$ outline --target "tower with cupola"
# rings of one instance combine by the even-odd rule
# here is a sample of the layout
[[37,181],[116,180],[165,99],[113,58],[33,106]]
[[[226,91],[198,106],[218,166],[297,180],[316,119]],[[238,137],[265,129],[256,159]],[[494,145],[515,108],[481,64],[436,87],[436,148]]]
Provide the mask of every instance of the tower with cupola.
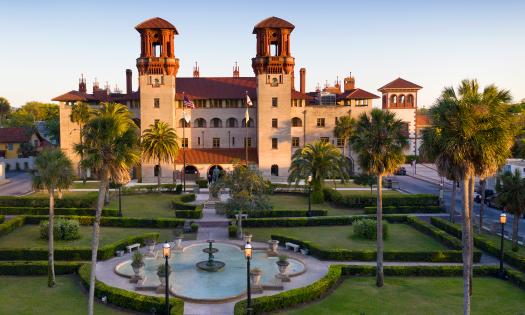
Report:
[[[175,127],[175,111],[176,77],[179,66],[179,60],[175,58],[174,47],[174,36],[178,34],[177,29],[170,22],[157,17],[144,21],[134,28],[140,33],[141,45],[140,57],[136,59],[139,76],[140,102],[140,120],[141,134],[157,121],[166,122],[170,127]],[[157,165],[157,161],[148,161],[142,160],[141,176],[144,181],[153,181],[157,175],[160,167],[163,181],[172,180],[173,163]]]
[[256,55],[252,60],[252,67],[256,77],[257,99],[257,144],[259,169],[266,178],[272,175],[287,176],[290,164],[291,150],[291,125],[290,121],[291,101],[291,96],[293,84],[293,76],[295,61],[291,54],[290,36],[294,28],[294,25],[282,19],[275,17],[270,17],[260,22],[254,27],[253,32],[256,36]]

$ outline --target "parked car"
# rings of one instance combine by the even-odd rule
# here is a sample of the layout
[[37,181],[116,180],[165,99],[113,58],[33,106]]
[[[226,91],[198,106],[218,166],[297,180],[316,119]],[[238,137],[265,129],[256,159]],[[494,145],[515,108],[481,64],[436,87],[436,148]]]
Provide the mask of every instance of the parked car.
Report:
[[[485,192],[485,203],[487,203],[487,199],[495,195],[494,190],[490,189],[486,189]],[[476,191],[474,194],[474,201],[477,203],[481,203],[481,201],[482,197],[481,192]]]
[[397,175],[406,176],[406,169],[405,167],[401,167],[397,169],[396,170],[394,173],[394,175]]
[[484,203],[488,206],[492,208],[498,209],[502,210],[503,208],[499,203],[497,200],[497,194],[493,194],[489,197],[486,197]]

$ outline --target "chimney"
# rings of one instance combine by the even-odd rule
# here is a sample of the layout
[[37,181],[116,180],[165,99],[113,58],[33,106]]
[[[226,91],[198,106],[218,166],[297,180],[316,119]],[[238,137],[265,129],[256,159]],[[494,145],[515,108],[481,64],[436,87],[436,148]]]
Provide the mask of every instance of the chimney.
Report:
[[233,77],[238,78],[240,73],[239,72],[239,68],[237,62],[235,62],[235,65],[233,69]]
[[300,91],[301,93],[305,93],[305,83],[306,69],[304,68],[300,68]]
[[199,66],[198,65],[196,61],[195,64],[195,65],[193,69],[193,77],[195,78],[199,78],[200,76]]
[[93,94],[94,94],[99,91],[99,83],[95,77],[95,79],[93,83]]
[[87,89],[86,86],[86,81],[84,77],[83,78],[83,74],[81,74],[81,78],[79,80],[79,92],[84,93],[86,93]]
[[131,95],[132,93],[132,70],[130,69],[126,69],[126,94]]
[[355,88],[355,78],[351,75],[351,71],[350,74],[350,75],[344,79],[344,91],[346,92],[350,90],[354,90]]

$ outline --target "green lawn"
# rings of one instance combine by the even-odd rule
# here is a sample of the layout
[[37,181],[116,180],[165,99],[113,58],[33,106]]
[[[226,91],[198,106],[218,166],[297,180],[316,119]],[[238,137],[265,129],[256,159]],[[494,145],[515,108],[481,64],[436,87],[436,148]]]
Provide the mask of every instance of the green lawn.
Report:
[[[53,288],[47,288],[47,276],[26,276],[22,277],[10,276],[0,276],[0,314],[13,314],[22,315],[45,314],[62,315],[79,314],[83,314],[87,313],[87,295],[83,293],[78,277],[71,275],[57,277],[57,285]],[[95,305],[95,314],[100,315],[113,314],[135,314],[131,312],[127,312],[108,306],[97,303]]]
[[[174,210],[171,207],[171,201],[174,200],[175,195],[164,193],[160,194],[156,193],[152,193],[148,194],[122,195],[122,211],[124,216],[131,217],[142,217],[155,218],[164,217],[175,218]],[[118,209],[118,197],[113,197],[108,208]]]
[[[492,234],[486,231],[482,231],[482,233],[483,237],[491,239],[498,247],[499,248],[501,240],[501,237],[497,235]],[[504,248],[506,252],[512,252],[512,241],[510,240],[505,239],[504,242]],[[518,245],[518,251],[514,252],[520,255],[525,256],[525,247],[522,245]],[[476,235],[480,235],[477,232]],[[512,236],[512,231],[511,234]]]
[[76,183],[75,181],[71,187],[71,189],[98,189],[100,184],[100,182],[86,182],[85,184],[81,181],[77,181]]
[[[276,193],[278,194],[269,195],[270,202],[275,210],[308,210],[308,199],[305,195],[293,194],[288,194]],[[347,209],[339,207],[333,207],[329,202],[325,202],[321,204],[312,204],[312,209],[318,209],[327,210],[329,216],[340,215],[348,215],[361,214],[364,212],[361,210],[351,209]]]
[[[364,314],[368,315],[377,314],[431,315],[454,314],[462,314],[463,288],[462,278],[450,277],[409,277],[405,278],[397,277],[385,277],[385,285],[381,288],[375,287],[375,278],[369,277],[353,277],[344,281],[336,290],[323,300],[305,307],[287,312],[286,314],[302,315],[311,314]],[[502,314],[511,315],[525,314],[525,292],[507,281],[489,277],[474,278],[471,314],[482,314],[493,315]]]
[[[300,239],[306,241],[312,241],[327,249],[337,249],[335,248],[358,250],[373,250],[377,247],[375,240],[369,240],[354,236],[352,226],[318,226],[316,227],[297,227],[291,228],[287,227],[277,228],[246,228],[247,232],[253,234],[255,240],[265,242],[271,239],[271,234],[278,234]],[[384,242],[385,250],[402,250],[406,251],[425,250],[431,251],[447,249],[444,245],[429,236],[425,235],[406,224],[389,224],[389,238]]]
[[[39,232],[39,225],[25,225],[4,236],[0,237],[0,248],[38,248],[47,249],[47,240],[41,239]],[[174,239],[173,233],[173,229],[143,228],[130,228],[108,227],[101,227],[100,234],[100,247],[128,237],[151,232],[160,232],[160,241],[170,240]],[[69,241],[55,241],[55,248],[67,247],[72,246],[79,247],[90,248],[91,244],[92,226],[80,226],[81,238],[77,240]],[[185,234],[185,239],[195,239],[195,234]]]

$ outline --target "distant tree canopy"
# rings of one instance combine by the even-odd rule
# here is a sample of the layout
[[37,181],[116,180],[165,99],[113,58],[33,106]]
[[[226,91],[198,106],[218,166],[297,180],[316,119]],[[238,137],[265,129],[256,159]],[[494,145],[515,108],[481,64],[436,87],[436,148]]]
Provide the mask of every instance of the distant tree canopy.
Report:
[[[0,97],[0,125],[7,127],[16,127],[35,128],[35,123],[39,121],[43,121],[51,139],[58,142],[59,138],[59,107],[55,104],[42,103],[33,101],[26,104],[19,108],[11,108],[8,101]],[[4,101],[8,103],[6,107]]]
[[11,108],[10,104],[8,100],[2,97],[0,97],[0,127],[2,127],[4,122],[9,114],[11,110]]
[[512,104],[508,106],[508,111],[514,119],[514,123],[516,127],[516,135],[514,145],[512,149],[512,156],[516,158],[525,158],[525,98],[520,103]]

